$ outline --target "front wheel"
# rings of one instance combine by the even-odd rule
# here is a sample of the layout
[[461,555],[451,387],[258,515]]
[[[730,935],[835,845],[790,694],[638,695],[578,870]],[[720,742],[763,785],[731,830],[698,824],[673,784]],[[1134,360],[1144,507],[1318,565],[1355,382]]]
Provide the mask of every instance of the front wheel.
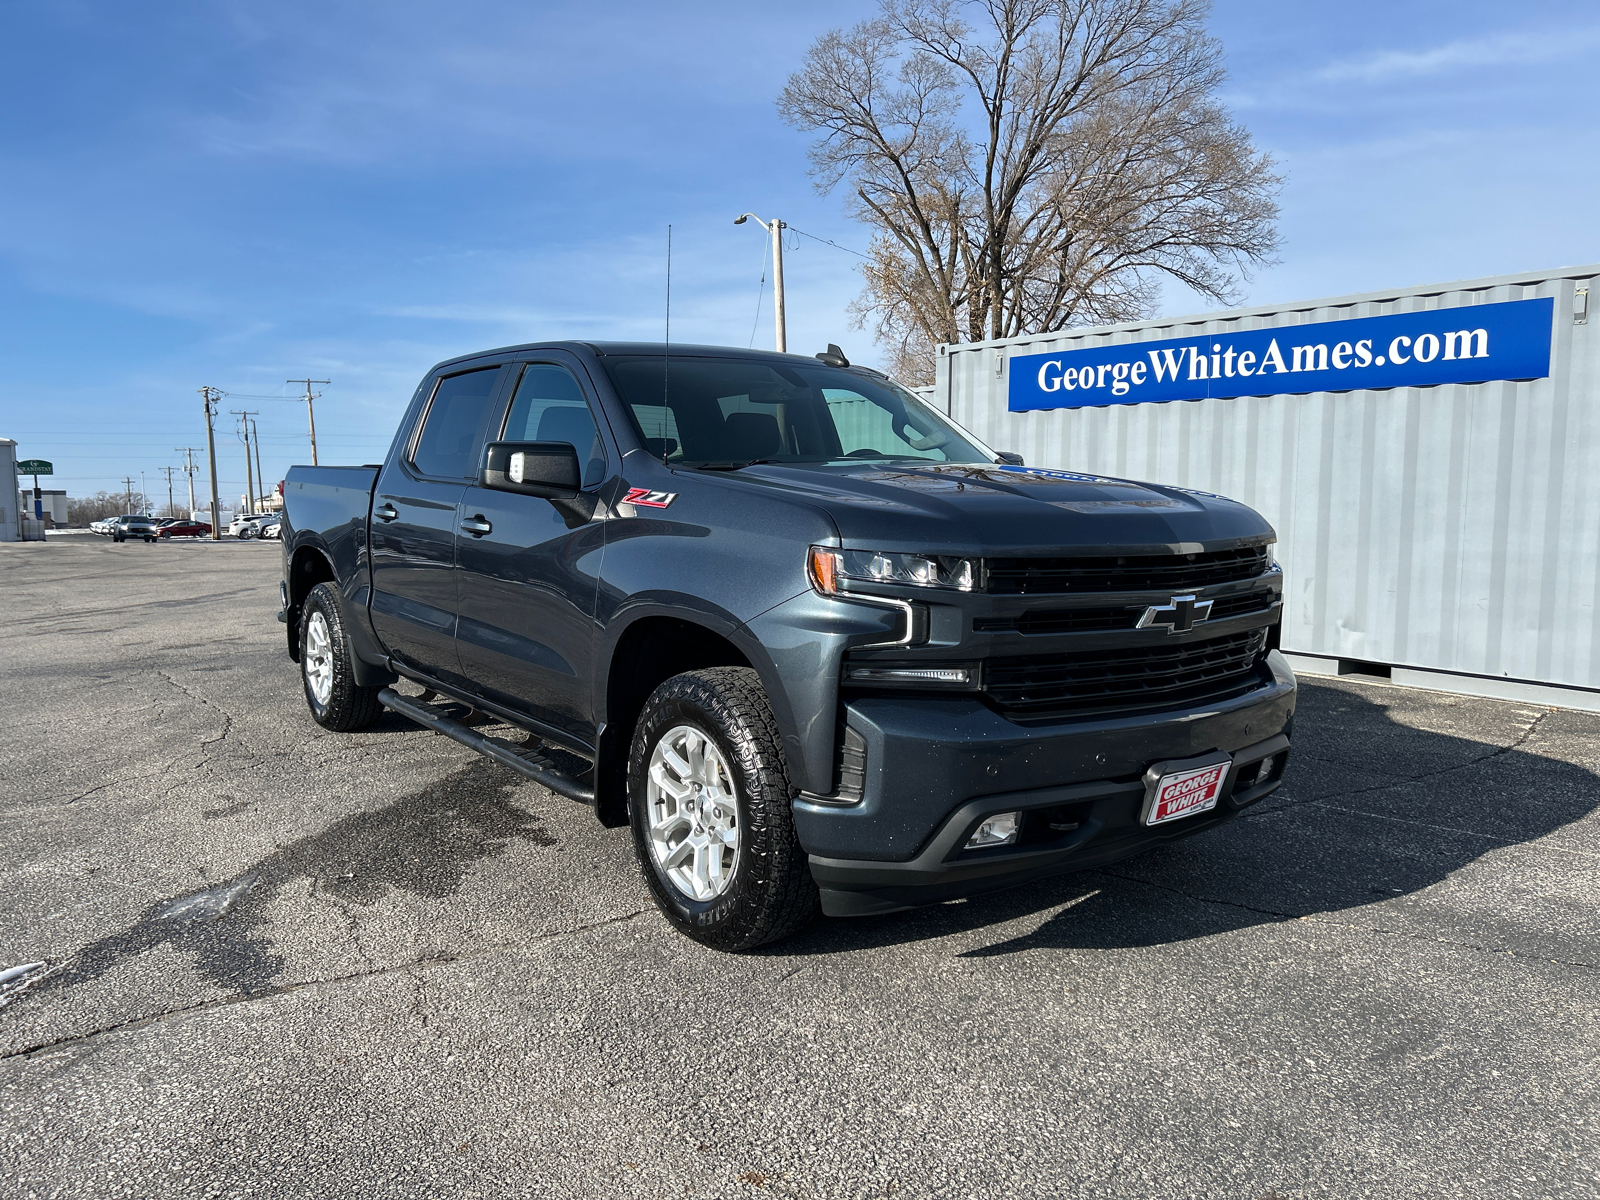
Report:
[[345,732],[371,727],[383,710],[377,696],[381,688],[358,685],[354,673],[354,655],[337,595],[327,583],[314,587],[303,604],[300,635],[300,662],[305,695],[313,720],[332,731]]
[[788,936],[808,922],[817,910],[817,890],[795,832],[790,805],[792,794],[777,726],[756,672],[749,668],[719,667],[677,675],[659,686],[646,703],[632,741],[629,764],[629,808],[637,856],[657,906],[681,932],[706,945],[729,951],[747,950]]

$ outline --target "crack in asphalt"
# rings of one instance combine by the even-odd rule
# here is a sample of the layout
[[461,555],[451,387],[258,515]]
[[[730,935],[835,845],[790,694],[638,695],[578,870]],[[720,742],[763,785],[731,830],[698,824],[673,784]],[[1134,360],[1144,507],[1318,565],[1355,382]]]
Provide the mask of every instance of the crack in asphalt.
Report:
[[202,705],[213,709],[220,714],[223,720],[222,730],[216,737],[203,739],[198,744],[198,749],[204,754],[207,747],[226,740],[233,729],[233,717],[226,709],[180,682],[166,671],[156,668],[152,672],[165,680],[169,685]]
[[[629,922],[652,911],[649,906],[622,914],[560,930],[534,935],[526,942],[507,942],[495,943],[463,952],[443,952],[385,966],[375,965],[363,970],[334,976],[296,981],[214,999],[125,1020],[77,1034],[1,1053],[0,1062],[30,1059],[53,1051],[71,1048],[116,1033],[133,1031],[176,1018],[241,1004],[263,1001],[311,988],[333,986],[364,980],[417,972],[433,967],[468,962]],[[66,964],[60,964],[34,977],[31,982],[41,982],[65,968]],[[420,989],[410,1011],[420,1014],[421,994]]]

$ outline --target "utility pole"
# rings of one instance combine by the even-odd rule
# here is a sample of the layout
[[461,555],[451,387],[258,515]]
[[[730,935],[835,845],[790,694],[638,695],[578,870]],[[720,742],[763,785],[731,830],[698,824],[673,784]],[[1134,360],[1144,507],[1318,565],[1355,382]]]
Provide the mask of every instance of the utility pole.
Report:
[[255,491],[251,460],[250,429],[250,417],[256,414],[247,410],[230,410],[231,414],[241,417],[242,438],[245,451],[245,461],[247,477],[246,484],[246,514],[253,514],[255,510]]
[[767,231],[773,245],[775,347],[778,352],[786,352],[786,319],[782,248],[782,233],[787,225],[777,218],[765,222],[754,213],[745,213],[735,219],[734,224],[742,224],[748,219],[752,219]]
[[125,476],[124,480],[125,486],[125,501],[126,505],[125,512],[132,513],[131,485],[132,481],[131,476]]
[[265,511],[267,491],[265,478],[261,468],[259,434],[257,424],[250,420],[251,432],[255,442],[256,468],[256,479],[262,502],[262,509]]
[[198,389],[203,396],[207,436],[207,445],[210,474],[210,514],[211,536],[213,541],[220,541],[221,533],[218,523],[219,512],[218,489],[213,421],[215,411],[213,407],[220,395],[218,389],[208,386]]
[[193,453],[195,448],[185,447],[181,448],[174,448],[176,452],[186,453],[186,464],[180,469],[184,471],[188,477],[189,507],[191,518],[195,509],[194,476],[197,469],[193,462]]
[[167,517],[173,517],[172,510],[174,506],[173,489],[173,473],[181,468],[170,466],[166,466],[160,469],[167,475],[167,479],[169,492],[169,502],[167,510]]
[[318,465],[313,403],[314,396],[311,389],[313,384],[331,384],[331,380],[293,379],[285,382],[304,384],[306,389],[305,400],[308,406],[308,415],[310,426],[310,440],[312,459],[312,465]]

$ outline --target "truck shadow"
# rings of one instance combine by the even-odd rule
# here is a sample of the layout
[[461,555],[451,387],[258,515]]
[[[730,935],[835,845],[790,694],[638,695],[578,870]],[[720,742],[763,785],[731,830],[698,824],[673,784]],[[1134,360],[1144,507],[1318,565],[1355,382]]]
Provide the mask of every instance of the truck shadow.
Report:
[[[965,957],[987,957],[1040,948],[1111,949],[1157,946],[1393,900],[1426,889],[1488,854],[1547,836],[1600,809],[1600,777],[1580,766],[1524,748],[1550,712],[1523,705],[1533,728],[1510,746],[1414,728],[1395,720],[1386,706],[1346,685],[1302,681],[1293,758],[1280,792],[1222,826],[1119,863],[994,894],[884,917],[818,922],[811,930],[773,949],[774,954],[826,954],[962,934],[1060,909],[1031,932],[965,952]],[[1422,703],[1454,705],[1449,719],[1463,724],[1474,701],[1429,700]]]

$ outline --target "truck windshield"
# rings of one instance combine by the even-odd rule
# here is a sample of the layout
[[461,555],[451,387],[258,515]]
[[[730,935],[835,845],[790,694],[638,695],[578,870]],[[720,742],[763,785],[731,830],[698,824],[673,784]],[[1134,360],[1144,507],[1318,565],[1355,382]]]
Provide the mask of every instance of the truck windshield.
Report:
[[993,463],[996,456],[971,441],[911,393],[886,379],[835,367],[765,360],[659,356],[607,357],[601,360],[648,450],[671,466],[742,465],[757,462],[800,463],[906,459],[958,463]]

